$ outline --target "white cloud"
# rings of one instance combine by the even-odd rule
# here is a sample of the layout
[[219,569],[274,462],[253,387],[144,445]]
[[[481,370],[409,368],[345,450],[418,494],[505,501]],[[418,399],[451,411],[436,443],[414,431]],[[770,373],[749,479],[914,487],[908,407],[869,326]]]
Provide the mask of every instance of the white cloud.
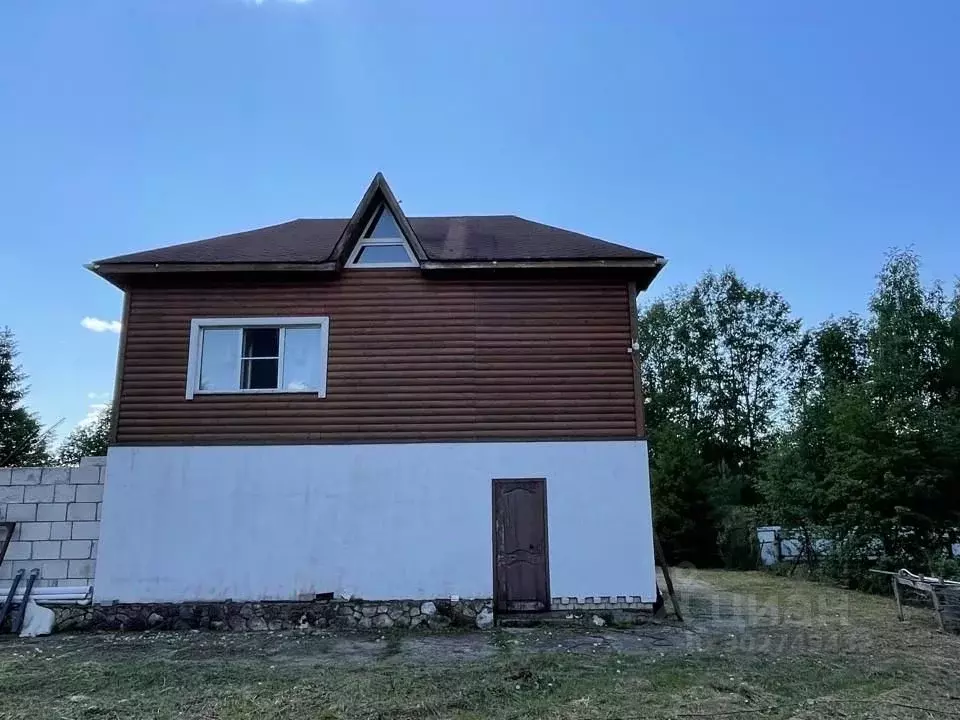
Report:
[[85,328],[98,333],[107,332],[120,333],[121,329],[121,325],[120,321],[114,320],[109,321],[93,317],[87,316],[81,320],[81,325]]
[[109,399],[111,394],[108,392],[87,392],[87,398],[91,400],[104,400]]
[[78,427],[84,427],[94,424],[102,411],[110,407],[110,403],[93,403],[88,406],[87,415],[78,423]]

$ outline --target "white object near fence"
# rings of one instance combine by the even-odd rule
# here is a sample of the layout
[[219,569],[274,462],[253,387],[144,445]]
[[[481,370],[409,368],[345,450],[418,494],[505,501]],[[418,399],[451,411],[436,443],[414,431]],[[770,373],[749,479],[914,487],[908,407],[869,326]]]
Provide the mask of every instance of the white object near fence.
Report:
[[48,608],[41,607],[31,599],[26,606],[24,620],[19,637],[33,637],[51,634],[55,621],[55,615],[53,611]]

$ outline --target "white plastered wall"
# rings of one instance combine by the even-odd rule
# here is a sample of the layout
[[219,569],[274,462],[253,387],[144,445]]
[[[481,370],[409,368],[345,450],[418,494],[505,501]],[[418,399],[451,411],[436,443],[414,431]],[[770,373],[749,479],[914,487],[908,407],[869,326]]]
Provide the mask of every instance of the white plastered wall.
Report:
[[492,596],[492,478],[546,478],[551,596],[639,596],[650,602],[656,594],[646,442],[639,441],[434,443],[283,446],[115,447],[109,453],[95,590],[97,602],[127,602],[209,600],[295,600],[326,592],[372,599]]

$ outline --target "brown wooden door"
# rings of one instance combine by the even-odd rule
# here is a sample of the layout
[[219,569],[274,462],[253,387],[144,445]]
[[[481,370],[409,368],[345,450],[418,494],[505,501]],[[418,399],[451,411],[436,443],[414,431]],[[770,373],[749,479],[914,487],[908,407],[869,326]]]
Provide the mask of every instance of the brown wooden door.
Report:
[[545,479],[494,479],[493,485],[494,561],[494,606],[499,612],[520,611],[543,611],[549,609],[549,587]]

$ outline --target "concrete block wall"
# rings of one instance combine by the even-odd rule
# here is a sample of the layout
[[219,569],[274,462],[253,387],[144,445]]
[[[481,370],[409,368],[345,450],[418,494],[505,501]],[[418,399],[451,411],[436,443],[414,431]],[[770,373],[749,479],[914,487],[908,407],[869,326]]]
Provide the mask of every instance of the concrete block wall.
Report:
[[10,579],[22,568],[27,576],[34,567],[41,571],[37,586],[76,586],[93,584],[97,554],[106,463],[106,457],[92,457],[81,460],[80,467],[0,468],[0,521],[13,521],[17,524],[0,568],[0,586],[7,586]]

